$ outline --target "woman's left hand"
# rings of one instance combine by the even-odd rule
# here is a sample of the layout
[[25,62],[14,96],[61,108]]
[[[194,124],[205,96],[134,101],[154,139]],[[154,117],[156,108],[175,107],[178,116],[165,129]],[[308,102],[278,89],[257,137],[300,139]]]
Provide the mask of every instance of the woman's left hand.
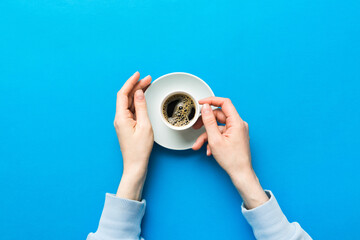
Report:
[[146,176],[149,157],[154,143],[154,137],[152,127],[147,112],[146,99],[145,101],[144,92],[151,82],[151,77],[148,76],[139,81],[140,75],[138,71],[134,75],[129,78],[118,93],[117,95],[116,112],[114,123],[115,128],[118,138],[123,158],[123,174],[117,193],[118,197],[126,198],[136,200],[140,200],[143,186]]

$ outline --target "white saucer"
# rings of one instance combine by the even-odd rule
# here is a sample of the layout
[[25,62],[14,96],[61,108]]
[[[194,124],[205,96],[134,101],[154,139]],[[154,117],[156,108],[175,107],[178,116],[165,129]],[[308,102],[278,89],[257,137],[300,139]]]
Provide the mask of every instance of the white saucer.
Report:
[[153,82],[151,84],[145,92],[145,96],[147,103],[148,113],[153,129],[155,142],[164,147],[175,150],[181,150],[190,149],[198,137],[200,135],[205,131],[204,127],[196,130],[192,128],[180,131],[169,129],[161,119],[160,106],[163,99],[168,93],[175,91],[183,91],[189,93],[197,100],[212,96],[214,96],[214,94],[210,87],[201,79],[191,74],[180,72],[176,72],[161,76]]

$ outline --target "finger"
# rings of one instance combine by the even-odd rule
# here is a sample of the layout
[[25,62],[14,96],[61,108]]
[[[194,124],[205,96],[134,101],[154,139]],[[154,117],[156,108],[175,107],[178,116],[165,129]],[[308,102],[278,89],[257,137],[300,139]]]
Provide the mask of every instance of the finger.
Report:
[[206,155],[209,156],[211,155],[211,150],[209,144],[207,144],[207,150]]
[[[226,121],[226,117],[224,113],[223,113],[221,109],[217,109],[213,110],[213,112],[217,121],[224,124]],[[194,129],[198,129],[202,127],[203,125],[203,123],[202,118],[199,118],[195,123],[193,126]]]
[[141,127],[142,126],[146,124],[149,123],[149,118],[148,118],[146,102],[144,94],[142,90],[140,89],[135,92],[134,100],[135,104],[135,110],[137,125],[138,123]]
[[[200,136],[199,136],[195,142],[192,147],[193,150],[199,150],[208,139],[208,137],[207,132],[202,133]],[[220,132],[223,133],[224,129],[225,131],[225,126],[218,126]]]
[[208,135],[209,142],[215,142],[222,138],[221,134],[219,130],[215,116],[209,104],[204,104],[204,105],[201,111],[202,115],[202,120],[204,124],[206,131]]
[[133,94],[137,91],[135,90],[142,89],[143,89],[148,86],[151,83],[152,77],[149,75],[145,77],[144,78],[137,82],[134,88],[131,92],[131,94]]
[[132,111],[134,111],[133,97],[135,92],[140,89],[143,90],[144,93],[145,89],[146,88],[147,88],[151,82],[151,76],[149,75],[147,76],[136,83],[136,84],[128,96],[129,97],[129,101],[128,106],[129,104],[129,109]]
[[128,109],[129,105],[128,95],[131,90],[138,80],[140,76],[139,72],[136,72],[127,80],[123,86],[119,91],[117,94],[116,110],[117,112],[122,111],[126,111],[124,110]]
[[210,97],[208,98],[207,98],[199,100],[199,104],[204,104],[206,103],[214,106],[221,107],[222,110],[226,117],[232,119],[230,120],[241,119],[238,113],[235,108],[230,99],[226,98],[214,97]]
[[148,88],[150,87],[151,83],[142,89],[144,93],[145,93]]
[[120,90],[117,94],[116,107],[116,114],[124,114],[125,111],[128,110],[128,98],[127,96],[120,93]]
[[136,72],[128,79],[120,90],[121,93],[125,95],[129,95],[129,94],[134,87],[138,81],[140,77],[140,73],[138,72]]
[[193,150],[199,150],[202,146],[207,140],[208,137],[206,132],[203,133],[199,136],[195,142],[192,147]]
[[220,123],[225,124],[226,122],[226,117],[224,113],[221,109],[216,109],[213,111],[217,121]]

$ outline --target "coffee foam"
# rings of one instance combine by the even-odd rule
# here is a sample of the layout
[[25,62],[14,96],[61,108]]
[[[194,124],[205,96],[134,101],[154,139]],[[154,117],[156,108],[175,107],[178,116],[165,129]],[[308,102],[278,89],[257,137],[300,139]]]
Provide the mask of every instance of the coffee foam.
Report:
[[[163,105],[162,112],[162,113],[164,117],[171,125],[179,127],[187,125],[191,121],[194,116],[195,112],[195,105],[193,99],[188,96],[184,94],[175,94],[166,99]],[[171,116],[168,115],[170,114]]]

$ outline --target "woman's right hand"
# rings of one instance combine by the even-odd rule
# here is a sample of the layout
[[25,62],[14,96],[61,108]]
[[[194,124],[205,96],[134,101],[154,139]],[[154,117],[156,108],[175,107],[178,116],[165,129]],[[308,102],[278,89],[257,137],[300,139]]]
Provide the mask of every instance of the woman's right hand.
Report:
[[[207,149],[207,155],[210,156],[212,154],[221,167],[227,172],[242,197],[247,208],[254,208],[266,202],[268,198],[261,186],[252,167],[251,160],[251,156],[249,142],[249,131],[248,124],[241,119],[234,106],[229,99],[217,97],[209,97],[199,101],[199,104],[203,104],[201,119],[194,125],[194,128],[199,128],[204,124],[206,132],[199,136],[192,148],[198,151],[206,141],[208,142]],[[221,109],[212,110],[210,105],[221,107]],[[218,126],[217,122],[225,124],[225,126]]]

